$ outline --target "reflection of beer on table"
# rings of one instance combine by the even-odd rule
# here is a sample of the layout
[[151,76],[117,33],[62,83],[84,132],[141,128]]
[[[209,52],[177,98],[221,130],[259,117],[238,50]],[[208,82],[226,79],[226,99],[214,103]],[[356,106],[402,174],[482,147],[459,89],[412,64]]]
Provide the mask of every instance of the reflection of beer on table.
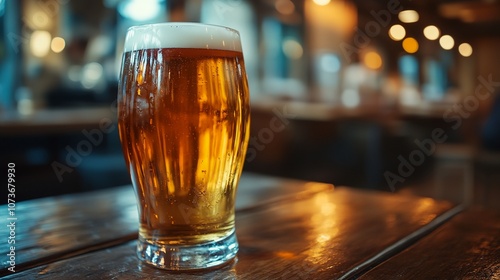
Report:
[[[123,149],[140,202],[140,227],[139,238],[145,241],[169,245],[183,245],[196,244],[221,239],[231,234],[234,228],[234,209],[236,186],[242,171],[249,131],[249,113],[248,87],[241,49],[235,51],[230,48],[206,49],[204,45],[194,45],[183,48],[145,48],[124,53],[121,87],[119,94],[119,126]],[[188,38],[179,38],[185,43]]]

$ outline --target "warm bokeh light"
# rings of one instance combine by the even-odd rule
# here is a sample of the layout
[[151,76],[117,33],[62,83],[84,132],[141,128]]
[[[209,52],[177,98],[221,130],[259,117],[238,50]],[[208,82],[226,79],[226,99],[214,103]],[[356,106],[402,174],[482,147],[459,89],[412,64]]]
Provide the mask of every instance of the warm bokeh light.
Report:
[[419,19],[419,13],[414,10],[403,10],[405,11],[401,11],[398,15],[398,17],[401,22],[408,23],[413,23],[418,21]]
[[418,51],[419,45],[416,39],[412,38],[413,37],[409,37],[405,39],[404,39],[402,43],[403,49],[408,53],[414,53]]
[[286,56],[292,59],[297,59],[301,58],[303,54],[303,50],[302,46],[299,42],[294,39],[287,39],[283,41],[282,49]]
[[30,48],[33,55],[37,57],[43,57],[47,55],[50,49],[51,41],[51,34],[47,31],[43,31],[39,30],[33,32],[30,39]]
[[392,26],[391,27],[389,30],[389,35],[392,40],[399,41],[403,39],[406,35],[406,33],[405,28],[401,25],[397,24]]
[[370,51],[365,54],[363,58],[363,61],[367,68],[375,70],[380,69],[382,65],[382,59],[380,55],[376,52],[374,51]]
[[448,50],[452,49],[454,46],[454,38],[449,35],[443,35],[439,40],[440,45],[443,49]]
[[[341,45],[340,42],[344,42],[349,40],[357,30],[358,22],[358,12],[356,7],[351,1],[333,1],[323,6],[319,5],[312,1],[306,0],[303,7],[304,13],[304,20],[307,22],[306,27],[308,47],[312,50],[317,49],[336,49]],[[333,38],[331,34],[335,34]]]
[[63,38],[59,37],[54,37],[52,40],[51,44],[51,48],[53,52],[58,53],[62,52],[64,50],[65,46],[65,41]]
[[470,44],[466,43],[461,43],[458,48],[459,52],[462,56],[467,57],[471,56],[473,52],[472,46]]
[[432,25],[428,25],[430,26],[425,27],[423,31],[424,36],[429,40],[434,40],[438,39],[440,35],[440,31],[439,30],[436,26]]
[[281,258],[286,259],[292,259],[296,257],[296,254],[292,253],[294,252],[284,251],[278,251],[274,253],[276,254],[275,255]]
[[295,6],[292,1],[288,0],[277,0],[275,3],[275,8],[278,12],[282,14],[287,15],[293,14],[295,10]]
[[313,0],[314,3],[321,6],[324,6],[330,3],[332,1],[330,0]]

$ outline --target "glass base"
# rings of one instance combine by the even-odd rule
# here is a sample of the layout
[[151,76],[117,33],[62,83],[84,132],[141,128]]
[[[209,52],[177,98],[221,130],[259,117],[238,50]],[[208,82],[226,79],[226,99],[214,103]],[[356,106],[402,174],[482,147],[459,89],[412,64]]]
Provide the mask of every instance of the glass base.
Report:
[[164,245],[151,243],[139,238],[137,248],[137,254],[139,259],[158,268],[170,270],[195,270],[213,267],[222,265],[233,259],[236,255],[239,247],[234,230],[230,235],[222,239],[203,244],[191,245]]

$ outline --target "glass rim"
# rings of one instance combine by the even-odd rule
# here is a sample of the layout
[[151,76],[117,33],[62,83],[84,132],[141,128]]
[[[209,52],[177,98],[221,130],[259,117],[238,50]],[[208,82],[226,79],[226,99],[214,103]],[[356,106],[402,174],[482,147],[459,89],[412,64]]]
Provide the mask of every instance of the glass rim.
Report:
[[228,31],[233,32],[239,35],[240,35],[240,32],[236,29],[227,26],[215,24],[211,24],[196,22],[161,22],[157,23],[153,23],[134,25],[127,28],[127,34],[130,30],[141,29],[148,29],[156,27],[205,27],[216,28],[225,29]]
[[190,48],[213,49],[242,52],[241,39],[239,31],[235,29],[226,26],[192,22],[164,22],[158,23],[139,25],[129,27],[126,34],[124,45],[124,52],[146,49],[173,48]]

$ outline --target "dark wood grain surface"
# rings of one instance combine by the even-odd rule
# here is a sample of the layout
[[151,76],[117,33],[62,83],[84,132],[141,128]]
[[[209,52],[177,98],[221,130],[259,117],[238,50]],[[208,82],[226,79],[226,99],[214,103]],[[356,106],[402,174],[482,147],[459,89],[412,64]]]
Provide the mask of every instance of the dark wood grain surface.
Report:
[[362,263],[376,255],[385,248],[404,239],[412,233],[427,225],[454,206],[449,203],[430,199],[356,190],[347,188],[324,188],[324,184],[310,183],[303,183],[302,188],[315,191],[296,192],[281,199],[275,199],[269,202],[238,208],[236,221],[237,233],[240,244],[240,250],[237,261],[225,267],[208,271],[193,273],[174,273],[156,269],[140,264],[135,255],[135,242],[131,241],[115,246],[111,246],[74,257],[56,260],[15,274],[8,275],[5,279],[22,279],[36,276],[37,279],[70,279],[84,276],[89,279],[154,279],[158,278],[175,279],[334,279],[340,277]]
[[378,266],[359,279],[444,279],[442,275],[446,275],[445,279],[500,279],[500,214],[473,209],[464,212],[454,217],[448,222],[413,246],[409,248],[396,257],[389,260]]
[[[84,253],[129,241],[137,238],[138,221],[136,201],[132,186],[123,187],[82,194],[47,198],[17,203],[16,208],[16,269],[21,270],[58,259]],[[236,209],[243,209],[276,202],[298,194],[314,193],[333,188],[332,185],[264,176],[250,173],[245,173],[242,177],[239,185]],[[10,245],[6,242],[2,242],[0,248],[0,255],[5,256],[9,251]],[[9,228],[3,225],[0,229],[0,236],[9,237]],[[1,220],[7,221],[7,208],[1,212]],[[9,267],[8,258],[1,258],[3,268]],[[2,269],[0,275],[9,274],[8,270]]]
[[[138,221],[134,194],[131,187],[125,187],[77,195],[77,200],[74,195],[47,198],[24,202],[17,202],[16,207],[16,242],[15,246],[17,258],[16,269],[21,269],[35,265],[44,260],[49,260],[70,254],[75,251],[88,249],[99,244],[114,243],[121,239],[134,238],[136,234]],[[8,253],[9,244],[1,243],[1,255]],[[8,227],[0,227],[0,236],[9,236]],[[7,259],[2,258],[2,267],[8,267]],[[7,214],[5,210],[1,217]]]

